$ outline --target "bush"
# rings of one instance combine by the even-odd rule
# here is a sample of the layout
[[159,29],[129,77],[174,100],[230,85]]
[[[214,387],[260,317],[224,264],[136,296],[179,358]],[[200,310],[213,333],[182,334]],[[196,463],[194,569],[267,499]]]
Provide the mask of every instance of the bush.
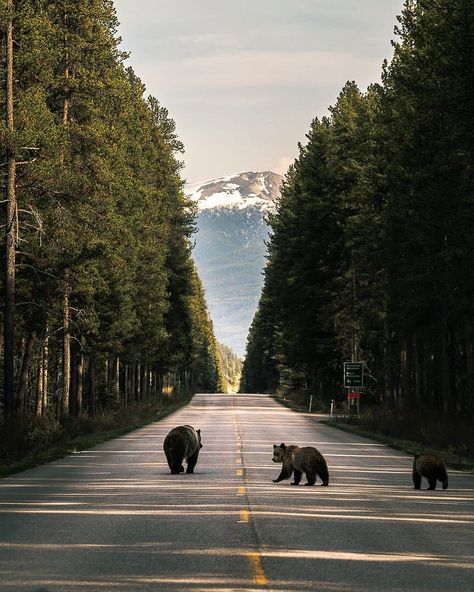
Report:
[[472,427],[472,418],[464,416],[454,417],[447,417],[439,413],[404,408],[396,409],[381,407],[372,407],[365,411],[361,416],[358,424],[361,429],[383,435],[418,442],[430,447],[446,450],[455,455],[470,457],[474,458],[474,431]]
[[152,404],[138,404],[132,405],[112,411],[99,411],[95,416],[67,417],[59,419],[51,415],[42,417],[31,416],[15,417],[10,419],[8,423],[0,426],[0,467],[8,467],[22,461],[38,457],[52,451],[56,447],[64,447],[78,437],[134,427],[142,424],[167,408],[189,398],[183,394],[177,393]]

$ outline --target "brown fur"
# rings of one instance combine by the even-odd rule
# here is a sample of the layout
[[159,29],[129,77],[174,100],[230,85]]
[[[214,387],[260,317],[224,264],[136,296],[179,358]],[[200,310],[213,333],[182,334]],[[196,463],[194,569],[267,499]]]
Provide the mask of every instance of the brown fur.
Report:
[[314,447],[299,447],[294,445],[286,446],[283,442],[280,446],[274,445],[273,457],[272,460],[276,463],[282,463],[282,470],[275,483],[288,478],[294,473],[294,480],[291,485],[298,485],[302,477],[302,473],[306,473],[307,482],[305,485],[313,486],[316,481],[316,474],[320,477],[324,486],[329,485],[329,474],[326,461],[322,454]]
[[187,464],[186,473],[193,473],[198,459],[200,448],[202,448],[200,430],[195,430],[192,426],[186,425],[174,427],[167,435],[164,440],[163,447],[171,473],[172,474],[178,474],[185,471],[182,463],[186,460]]
[[441,482],[444,490],[448,488],[448,477],[446,467],[442,459],[438,455],[425,453],[425,454],[416,455],[414,459],[412,475],[415,489],[420,489],[422,477],[425,477],[428,481],[429,485],[428,489],[435,490],[437,481]]

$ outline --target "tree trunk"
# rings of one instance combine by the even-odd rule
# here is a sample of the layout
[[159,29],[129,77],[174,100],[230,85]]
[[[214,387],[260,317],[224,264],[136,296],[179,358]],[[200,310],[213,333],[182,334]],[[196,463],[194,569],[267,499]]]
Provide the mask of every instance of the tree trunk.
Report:
[[31,367],[35,342],[36,338],[36,334],[34,331],[30,331],[27,337],[18,384],[18,388],[16,406],[18,415],[21,415],[25,412],[28,377]]
[[[187,371],[184,371],[184,384],[185,394],[188,395],[190,389],[189,386],[189,375]],[[323,392],[322,390],[319,392]]]
[[424,356],[424,346],[423,341],[421,337],[416,337],[414,342],[415,352],[415,397],[416,407],[421,410],[422,406],[422,401],[424,389],[424,362],[423,364]]
[[467,377],[466,384],[465,397],[463,403],[463,407],[467,409],[472,409],[474,405],[474,336],[473,323],[472,319],[468,319],[464,325],[465,333],[465,343],[466,373]]
[[133,362],[130,366],[129,371],[129,380],[130,384],[129,389],[130,398],[134,401],[136,401],[136,366]]
[[83,407],[83,387],[84,379],[84,358],[81,347],[77,354],[76,373],[76,390],[75,403],[76,407],[75,412],[78,417],[82,415]]
[[128,405],[129,393],[129,364],[125,364],[124,370],[123,383],[124,407]]
[[43,351],[43,385],[42,408],[42,414],[44,415],[47,411],[49,404],[48,392],[49,382],[49,330],[47,327],[46,337],[44,342]]
[[70,397],[71,363],[70,324],[70,308],[69,303],[71,291],[69,280],[69,272],[66,270],[63,288],[63,362],[62,407],[62,415],[69,415]]
[[[7,175],[6,184],[5,252],[5,292],[4,315],[4,415],[6,419],[13,414],[15,409],[14,376],[15,325],[14,320],[15,300],[16,262],[17,226],[16,181],[16,161],[15,152],[11,147],[7,147],[6,154]],[[13,0],[6,0],[6,6],[8,17],[5,35],[6,41],[6,126],[9,132],[14,132],[14,77],[13,60],[14,56],[13,37]]]
[[70,390],[69,413],[72,417],[77,415],[76,386],[76,380],[77,358],[78,354],[77,349],[77,343],[73,341],[71,343],[71,357],[70,380]]
[[90,415],[95,415],[96,411],[96,367],[95,358],[91,357],[89,360],[89,411]]
[[143,366],[142,368],[141,366],[140,377],[140,384],[141,400],[146,400],[147,396],[147,366]]
[[117,354],[113,361],[113,376],[112,380],[113,390],[114,399],[116,403],[120,403],[120,378],[119,380],[120,374],[120,358]]
[[138,362],[136,365],[135,381],[136,395],[136,401],[140,401],[141,399],[141,366]]
[[38,368],[37,383],[36,387],[35,408],[34,412],[36,417],[41,417],[43,412],[42,408],[43,382],[43,349],[41,348],[39,359]]
[[109,361],[107,358],[105,361],[104,373],[105,383],[105,395],[107,401],[109,394],[110,371],[109,368]]
[[452,414],[456,401],[454,378],[454,356],[453,352],[454,346],[453,339],[453,332],[443,319],[441,338],[441,401],[443,411],[448,414]]

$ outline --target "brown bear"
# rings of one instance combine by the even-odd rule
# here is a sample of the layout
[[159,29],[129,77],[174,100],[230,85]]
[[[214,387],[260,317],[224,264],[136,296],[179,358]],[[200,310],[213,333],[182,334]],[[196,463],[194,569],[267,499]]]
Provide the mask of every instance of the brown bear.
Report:
[[429,485],[428,490],[435,490],[437,479],[441,482],[444,490],[448,488],[448,477],[446,467],[444,463],[440,457],[434,454],[428,453],[415,455],[413,465],[413,477],[414,489],[421,489],[421,481],[424,476],[428,481]]
[[273,480],[274,484],[291,477],[294,471],[294,481],[290,484],[295,485],[299,485],[303,471],[306,475],[307,481],[306,486],[312,486],[316,483],[316,474],[321,478],[323,487],[329,485],[329,474],[326,461],[322,454],[314,447],[299,447],[295,445],[286,446],[283,442],[280,446],[274,445],[273,458],[273,462],[283,464],[282,470],[277,479]]
[[186,460],[187,464],[186,473],[193,473],[199,456],[199,452],[202,447],[200,430],[195,430],[191,425],[184,425],[173,428],[167,435],[164,440],[163,447],[171,473],[172,474],[178,474],[184,471],[183,461]]

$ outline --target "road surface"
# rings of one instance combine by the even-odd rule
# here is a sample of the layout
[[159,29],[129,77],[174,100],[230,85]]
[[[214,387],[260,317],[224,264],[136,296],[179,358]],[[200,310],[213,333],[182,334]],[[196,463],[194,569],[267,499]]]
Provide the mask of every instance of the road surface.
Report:
[[[271,590],[281,592],[315,590],[323,592],[410,591],[468,592],[474,590],[474,477],[451,471],[449,490],[412,490],[410,457],[373,442],[320,424],[317,417],[292,412],[263,395],[197,395],[190,404],[162,421],[86,451],[0,481],[0,591],[115,591],[218,592]],[[283,442],[317,446],[327,458],[330,471],[330,487],[293,487],[288,481],[272,484],[281,467],[272,463],[272,444]],[[170,475],[162,449],[163,438],[173,426],[186,423],[202,429],[203,446],[195,475]]]

